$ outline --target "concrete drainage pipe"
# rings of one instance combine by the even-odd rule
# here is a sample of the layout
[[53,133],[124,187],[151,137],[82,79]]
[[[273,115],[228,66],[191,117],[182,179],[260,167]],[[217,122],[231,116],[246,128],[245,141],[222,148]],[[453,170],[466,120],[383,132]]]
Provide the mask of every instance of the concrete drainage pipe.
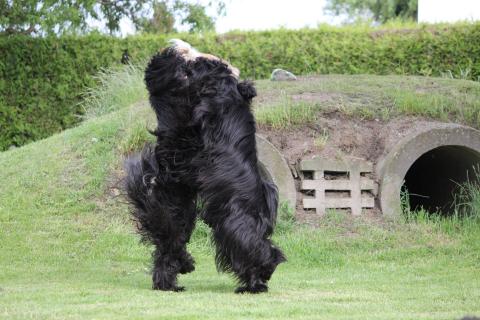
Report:
[[296,203],[296,192],[294,180],[289,167],[287,163],[281,154],[273,145],[260,135],[256,135],[256,141],[258,154],[258,158],[263,175],[276,184],[278,188],[280,201],[280,205],[286,204],[291,208],[295,209]]
[[475,169],[480,163],[480,131],[464,126],[452,124],[435,123],[415,131],[402,138],[377,165],[377,177],[379,177],[379,204],[384,215],[395,217],[401,215],[401,191],[404,186],[410,195],[409,200],[411,209],[422,207],[430,211],[442,210],[448,210],[453,202],[454,193],[458,185],[470,180],[477,179]]

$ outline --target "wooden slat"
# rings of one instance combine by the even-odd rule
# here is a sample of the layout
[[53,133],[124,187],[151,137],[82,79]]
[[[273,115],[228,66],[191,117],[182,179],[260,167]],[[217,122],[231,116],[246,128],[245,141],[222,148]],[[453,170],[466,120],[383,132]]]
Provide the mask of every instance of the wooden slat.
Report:
[[320,170],[338,172],[348,172],[355,168],[356,169],[361,172],[373,172],[373,164],[360,158],[348,157],[344,159],[329,159],[317,157],[307,160],[302,160],[300,164],[300,169],[303,171],[311,171]]
[[323,185],[325,181],[321,180],[303,180],[301,184],[301,190],[313,190],[321,188],[323,189]]
[[[352,186],[351,180],[303,180],[301,184],[301,190],[314,190],[320,188],[328,190],[342,190],[346,191],[351,190]],[[374,181],[370,179],[365,177],[360,177],[360,186],[361,190],[374,190],[375,186]]]
[[362,196],[361,203],[362,208],[374,208],[375,204],[374,198],[370,196],[368,197],[366,197]]
[[330,197],[325,199],[325,207],[328,208],[332,209],[335,208],[351,208],[352,206],[352,199],[350,198],[336,198]]
[[304,208],[310,209],[313,208],[317,208],[319,203],[318,199],[303,199],[303,204]]
[[[339,198],[329,197],[325,199],[325,207],[330,209],[335,208],[352,208],[352,198]],[[362,195],[361,202],[361,207],[364,208],[373,208],[374,206],[374,198],[372,197],[366,197]]]

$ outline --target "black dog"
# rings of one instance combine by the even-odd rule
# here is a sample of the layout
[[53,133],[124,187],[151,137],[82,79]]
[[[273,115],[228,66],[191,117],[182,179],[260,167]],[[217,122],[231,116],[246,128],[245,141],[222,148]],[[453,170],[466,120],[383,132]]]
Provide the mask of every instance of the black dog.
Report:
[[127,178],[126,185],[128,195],[134,206],[133,214],[138,224],[143,240],[154,244],[153,289],[178,291],[184,289],[177,286],[177,274],[194,271],[194,261],[186,249],[198,215],[212,228],[217,252],[216,257],[217,266],[220,270],[233,272],[241,284],[236,293],[268,291],[267,283],[278,264],[285,261],[284,254],[270,242],[276,218],[278,194],[275,186],[261,177],[257,163],[255,139],[255,123],[250,108],[252,98],[257,94],[253,85],[245,81],[239,83],[235,68],[213,56],[200,54],[189,47],[178,45],[166,49],[152,58],[146,69],[145,80],[150,96],[150,101],[157,117],[158,124],[154,133],[157,138],[156,145],[146,145],[140,154],[129,158],[126,163]]

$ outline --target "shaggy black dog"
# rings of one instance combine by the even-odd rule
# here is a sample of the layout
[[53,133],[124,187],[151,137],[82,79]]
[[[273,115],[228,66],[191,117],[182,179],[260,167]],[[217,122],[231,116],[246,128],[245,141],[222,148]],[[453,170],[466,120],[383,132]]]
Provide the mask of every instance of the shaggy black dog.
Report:
[[127,176],[126,185],[128,196],[134,207],[133,213],[143,239],[156,247],[153,256],[153,289],[181,291],[182,287],[177,286],[177,275],[194,271],[194,261],[186,249],[197,217],[201,218],[212,228],[218,269],[234,273],[241,285],[235,292],[264,292],[268,290],[267,283],[278,264],[286,260],[281,251],[273,245],[270,239],[275,224],[278,199],[276,187],[261,176],[257,162],[255,138],[255,123],[250,108],[252,98],[257,94],[251,82],[239,82],[236,69],[216,57],[200,54],[187,46],[175,45],[154,56],[146,68],[145,79],[150,96],[150,102],[156,114],[158,125],[154,133],[157,138],[156,144],[145,146],[141,153],[127,159],[126,166]]

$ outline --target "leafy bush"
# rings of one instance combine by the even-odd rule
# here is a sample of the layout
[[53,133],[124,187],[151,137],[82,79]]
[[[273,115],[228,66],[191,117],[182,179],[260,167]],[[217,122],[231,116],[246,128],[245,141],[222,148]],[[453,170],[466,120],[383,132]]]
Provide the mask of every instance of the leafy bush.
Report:
[[242,70],[242,76],[249,78],[267,78],[274,68],[284,68],[298,74],[327,73],[366,74],[414,74],[440,76],[448,71],[450,75],[477,80],[480,76],[480,23],[451,25],[421,25],[414,27],[377,29],[363,26],[338,28],[323,26],[316,29],[263,31],[259,32],[233,32],[223,35],[208,34],[150,35],[133,36],[122,39],[96,34],[81,37],[39,38],[20,36],[0,38],[0,150],[42,138],[77,123],[83,111],[79,104],[86,88],[96,85],[94,76],[103,68],[119,66],[123,50],[127,49],[134,63],[143,61],[166,44],[166,39],[177,37],[188,41],[202,51],[213,53],[231,62]]

